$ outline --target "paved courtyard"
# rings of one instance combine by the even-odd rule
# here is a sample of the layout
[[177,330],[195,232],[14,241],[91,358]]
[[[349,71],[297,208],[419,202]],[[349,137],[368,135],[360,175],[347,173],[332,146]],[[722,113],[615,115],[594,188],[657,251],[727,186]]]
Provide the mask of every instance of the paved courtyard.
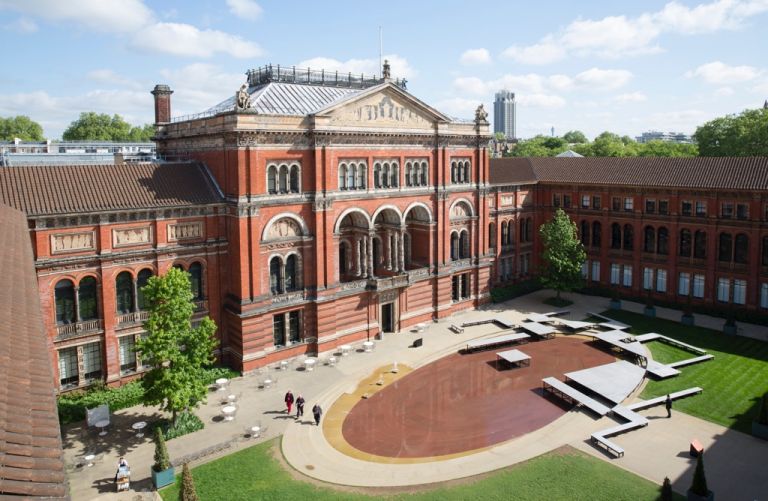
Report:
[[[420,484],[468,476],[514,464],[567,444],[571,445],[658,483],[666,476],[672,478],[676,491],[683,492],[690,484],[693,464],[687,453],[688,442],[695,437],[707,448],[707,479],[713,491],[732,494],[730,499],[760,499],[768,489],[768,476],[764,475],[768,444],[741,433],[680,413],[674,413],[672,419],[659,419],[664,409],[654,408],[641,412],[652,421],[648,427],[614,438],[627,452],[622,459],[612,459],[586,441],[591,433],[604,428],[614,422],[608,418],[596,420],[580,411],[571,411],[540,429],[478,453],[425,464],[372,464],[346,455],[330,445],[322,430],[310,424],[311,415],[299,422],[285,415],[282,397],[288,389],[305,397],[307,411],[318,401],[328,410],[339,395],[354,392],[358,385],[376,369],[395,362],[417,368],[455,352],[465,342],[482,334],[481,328],[467,328],[462,335],[451,332],[447,325],[498,316],[517,323],[529,312],[545,312],[553,309],[540,301],[550,293],[538,292],[502,305],[489,305],[481,310],[465,312],[428,326],[423,334],[405,331],[376,342],[376,349],[371,353],[355,352],[345,357],[334,367],[319,366],[313,371],[298,370],[298,364],[287,371],[269,371],[279,379],[270,389],[260,389],[265,375],[250,375],[233,380],[227,392],[211,392],[207,402],[196,412],[206,424],[205,430],[168,442],[171,460],[219,449],[192,463],[197,464],[283,434],[283,453],[288,461],[300,471],[333,483],[379,486]],[[130,427],[133,422],[160,417],[156,410],[137,407],[116,412],[109,433],[104,438],[80,425],[64,427],[65,456],[70,468],[69,479],[73,499],[94,499],[100,497],[134,499],[138,492],[145,491],[144,497],[151,500],[149,474],[154,448],[149,436],[138,438]],[[132,491],[116,497],[112,481],[119,455],[126,456],[132,467]],[[608,299],[573,295],[570,319],[581,319],[590,311],[601,311],[607,308]],[[239,395],[238,411],[233,421],[221,420],[221,397],[224,393]],[[741,334],[768,340],[768,328],[742,325]],[[697,316],[697,325],[721,329],[723,320]],[[86,451],[98,455],[92,467],[74,467]],[[267,430],[260,438],[246,439],[246,429],[256,424]],[[679,312],[657,308],[657,316],[679,320]],[[644,305],[625,302],[625,309],[640,312]],[[409,347],[416,337],[423,337],[424,345],[418,349]]]

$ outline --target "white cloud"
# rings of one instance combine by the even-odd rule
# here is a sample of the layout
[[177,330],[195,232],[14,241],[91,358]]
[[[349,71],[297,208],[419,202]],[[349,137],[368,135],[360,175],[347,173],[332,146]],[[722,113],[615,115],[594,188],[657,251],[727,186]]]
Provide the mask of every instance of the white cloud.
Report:
[[152,11],[140,0],[0,0],[0,9],[9,9],[56,22],[72,22],[100,32],[134,32],[152,21],[153,17]]
[[620,88],[627,84],[632,77],[632,73],[626,70],[604,70],[597,68],[592,68],[576,75],[575,80],[579,85],[594,90],[611,90]]
[[609,16],[599,19],[576,19],[559,32],[546,35],[540,42],[526,46],[515,45],[507,49],[501,54],[523,64],[548,64],[562,59],[570,53],[580,56],[596,56],[610,58],[656,53],[663,50],[656,41],[662,33],[693,34],[710,33],[715,31],[739,29],[751,17],[768,11],[768,0],[717,0],[712,2],[690,7],[674,1],[667,3],[660,11],[643,13],[635,17],[621,16]]
[[454,97],[441,100],[436,102],[434,107],[438,110],[452,117],[464,118],[468,119],[474,117],[475,111],[480,104],[484,104],[486,109],[486,110],[490,109],[488,103],[484,103],[483,101],[463,98],[459,97]]
[[523,64],[538,65],[546,65],[560,60],[565,57],[566,53],[564,48],[551,40],[547,40],[539,43],[524,47],[516,45],[509,47],[502,52],[502,56]]
[[172,115],[176,116],[201,112],[214,106],[235,93],[246,77],[243,73],[226,73],[217,65],[206,63],[195,63],[176,69],[162,69],[159,74],[166,80],[162,82],[168,84],[174,92],[172,102]]
[[647,101],[647,97],[644,93],[640,92],[634,92],[630,93],[625,93],[614,96],[612,100],[616,102],[642,102]]
[[39,29],[38,25],[33,21],[25,17],[21,17],[16,20],[12,22],[5,25],[4,28],[5,30],[12,31],[23,34],[28,34],[33,33],[38,31]]
[[231,13],[238,17],[248,20],[255,20],[259,18],[263,11],[263,10],[254,0],[226,0],[227,5]]
[[694,78],[698,77],[711,84],[720,85],[738,83],[752,80],[759,76],[761,72],[757,68],[750,66],[730,66],[719,61],[714,61],[702,65],[691,71],[686,72],[685,76],[689,78]]
[[192,25],[179,23],[156,23],[147,26],[140,30],[133,38],[132,45],[137,48],[151,52],[160,52],[180,56],[208,58],[218,53],[228,54],[237,58],[254,58],[265,54],[260,46],[235,35],[216,30],[207,29],[201,30]]
[[471,49],[467,50],[461,55],[460,60],[461,64],[467,65],[482,64],[487,64],[492,62],[490,54],[488,50],[484,48],[480,48],[478,49]]
[[544,108],[562,108],[566,103],[565,99],[557,95],[537,93],[532,94],[523,94],[516,97],[517,102],[524,106]]
[[[379,60],[374,58],[362,59],[350,59],[346,61],[340,61],[332,58],[322,57],[317,57],[304,60],[296,64],[296,68],[305,68],[324,69],[328,71],[350,72],[354,74],[381,75],[382,70],[379,66]],[[417,74],[416,70],[408,63],[407,59],[395,54],[383,55],[383,59],[389,61],[392,77],[397,78],[411,78]]]
[[133,78],[131,78],[121,75],[110,69],[98,69],[87,72],[86,76],[87,78],[95,82],[120,86],[136,89],[142,89],[149,86]]
[[719,97],[727,97],[733,95],[735,92],[733,88],[728,86],[724,86],[719,88],[715,90],[714,94]]

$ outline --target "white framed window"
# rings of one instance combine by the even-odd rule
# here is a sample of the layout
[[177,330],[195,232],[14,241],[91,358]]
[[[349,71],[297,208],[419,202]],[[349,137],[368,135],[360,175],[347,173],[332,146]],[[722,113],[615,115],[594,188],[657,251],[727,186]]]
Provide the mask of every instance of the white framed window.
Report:
[[631,197],[625,197],[624,200],[624,210],[627,211],[632,211],[634,207],[634,199]]
[[121,373],[135,372],[137,367],[136,360],[136,354],[135,339],[133,335],[119,337],[119,349],[120,369]]
[[631,287],[632,285],[632,266],[630,265],[624,265],[623,270],[623,286],[627,287]]
[[733,303],[742,305],[745,304],[746,298],[746,280],[734,280],[733,291]]
[[643,290],[650,290],[653,288],[654,276],[654,270],[651,268],[644,268],[643,273]]
[[768,309],[768,283],[763,283],[762,285],[761,283],[760,296],[760,307]]
[[[284,161],[270,162],[267,166],[267,190],[269,194],[294,194],[301,193],[301,166],[298,161]],[[340,177],[340,185],[341,183],[341,175]]]
[[584,208],[588,208],[590,207],[591,199],[590,195],[582,195],[581,200],[581,207]]
[[690,294],[690,274],[686,272],[682,272],[679,274],[678,287],[678,294],[682,295],[686,295],[686,296]]
[[667,271],[659,268],[656,272],[656,292],[667,292]]
[[723,302],[729,302],[730,292],[730,280],[726,278],[721,278],[718,280],[717,293],[717,297],[718,301]]
[[697,298],[704,298],[705,280],[705,276],[701,274],[695,274],[693,278],[693,296]]
[[588,261],[586,261],[582,264],[581,269],[581,274],[582,278],[587,279],[588,275],[589,265]]
[[58,350],[59,373],[60,383],[61,387],[77,386],[79,377],[78,364],[77,347]]
[[520,271],[521,275],[527,275],[529,271],[530,258],[530,254],[522,254],[520,257]]
[[621,266],[618,264],[611,264],[611,272],[610,283],[613,285],[617,285],[620,283],[621,275]]
[[102,377],[102,367],[101,342],[96,342],[94,343],[90,343],[83,346],[83,364],[84,376],[86,380],[98,379]]
[[592,261],[592,269],[591,280],[595,282],[599,282],[600,278],[600,262],[598,261]]

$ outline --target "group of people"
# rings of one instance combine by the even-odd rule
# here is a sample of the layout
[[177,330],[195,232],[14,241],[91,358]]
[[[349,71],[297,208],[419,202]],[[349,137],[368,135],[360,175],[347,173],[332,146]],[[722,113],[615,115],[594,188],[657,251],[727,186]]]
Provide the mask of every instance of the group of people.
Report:
[[[287,409],[287,414],[290,415],[292,411],[293,404],[296,403],[296,420],[304,416],[304,410],[305,400],[300,393],[296,399],[290,389],[288,390],[284,398]],[[322,408],[317,402],[312,409],[313,416],[316,424],[319,426],[322,413]]]

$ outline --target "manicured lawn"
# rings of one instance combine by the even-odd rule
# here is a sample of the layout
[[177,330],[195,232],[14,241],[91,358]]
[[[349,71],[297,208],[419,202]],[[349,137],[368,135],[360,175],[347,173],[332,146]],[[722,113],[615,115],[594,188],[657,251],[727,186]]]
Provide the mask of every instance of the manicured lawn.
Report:
[[[334,490],[293,479],[270,454],[270,448],[277,442],[272,440],[192,469],[197,491],[201,500],[282,500],[321,501],[326,500],[381,499],[426,501],[467,500],[599,500],[656,500],[661,487],[598,459],[572,449],[565,449],[543,455],[521,464],[496,472],[481,480],[458,486],[414,493],[388,496],[370,496]],[[179,476],[175,485],[161,491],[162,498],[169,501],[178,499]],[[375,471],[376,466],[372,465],[370,470]],[[685,499],[680,495],[675,499]]]
[[662,342],[660,341],[652,341],[644,345],[650,349],[654,359],[655,360],[662,363],[671,363],[691,358],[696,355],[690,352]]
[[[649,318],[642,315],[624,311],[607,311],[604,315],[631,325],[631,332],[635,334],[657,332],[704,349],[715,356],[714,360],[681,368],[681,375],[666,380],[649,382],[640,398],[651,398],[698,385],[705,391],[700,395],[675,402],[675,408],[690,414],[750,434],[751,422],[756,415],[759,398],[768,391],[768,343],[738,336],[726,336],[722,332],[696,327],[689,327],[673,321]],[[659,342],[653,342],[649,344],[650,352],[662,362],[693,357],[681,355],[681,351]]]

